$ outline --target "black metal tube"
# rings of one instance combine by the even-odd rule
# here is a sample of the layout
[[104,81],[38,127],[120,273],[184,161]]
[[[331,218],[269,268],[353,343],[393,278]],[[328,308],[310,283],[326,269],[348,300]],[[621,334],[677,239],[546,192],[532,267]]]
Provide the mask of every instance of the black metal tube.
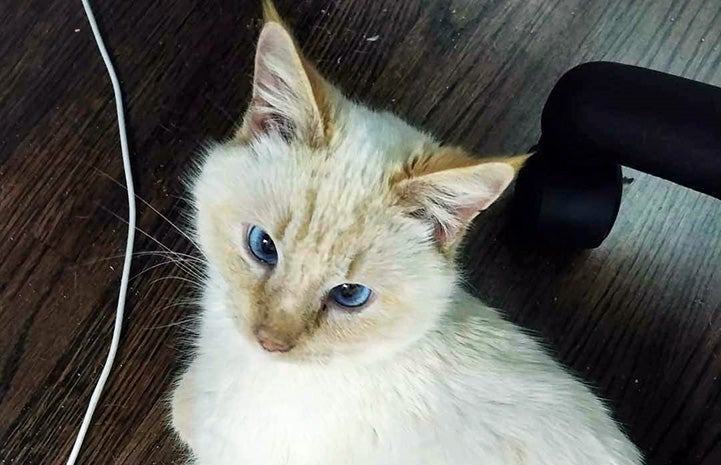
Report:
[[638,67],[607,62],[593,62],[581,65],[567,72],[559,81],[551,93],[543,111],[541,149],[543,155],[581,165],[606,161],[631,167],[721,199],[721,88],[655,71]]

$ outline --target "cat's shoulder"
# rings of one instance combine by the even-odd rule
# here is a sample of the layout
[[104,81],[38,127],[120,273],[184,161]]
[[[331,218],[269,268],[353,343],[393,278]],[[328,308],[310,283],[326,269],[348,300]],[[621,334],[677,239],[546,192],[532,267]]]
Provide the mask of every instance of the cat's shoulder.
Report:
[[511,359],[515,362],[523,360],[533,363],[549,361],[546,349],[532,332],[509,321],[500,311],[489,306],[466,290],[458,288],[452,296],[452,304],[440,323],[437,343],[445,346],[446,350],[463,359],[477,359],[494,360],[500,358]]

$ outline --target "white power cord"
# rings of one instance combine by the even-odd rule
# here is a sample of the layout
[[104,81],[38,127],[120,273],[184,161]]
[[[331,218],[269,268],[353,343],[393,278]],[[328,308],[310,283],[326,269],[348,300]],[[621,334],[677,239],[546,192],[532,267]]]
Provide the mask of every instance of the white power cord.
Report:
[[88,0],[81,0],[99,50],[111,79],[115,100],[121,148],[128,199],[128,226],[125,256],[116,310],[116,318],[109,352],[99,379],[93,392],[71,453],[66,465],[74,465],[78,456],[95,410],[111,371],[119,344],[122,328],[123,317],[129,280],[136,225],[136,211],[134,185],[131,171],[130,160],[120,84],[99,30]]

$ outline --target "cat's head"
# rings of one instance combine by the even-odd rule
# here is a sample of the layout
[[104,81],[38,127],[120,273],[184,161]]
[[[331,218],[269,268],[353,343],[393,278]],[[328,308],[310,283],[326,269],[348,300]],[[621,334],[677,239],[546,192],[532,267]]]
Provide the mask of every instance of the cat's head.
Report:
[[276,20],[265,24],[257,46],[253,94],[251,104],[233,141],[211,148],[194,187],[198,238],[217,282],[208,283],[223,292],[224,306],[234,322],[236,333],[258,351],[282,360],[327,360],[331,358],[375,359],[402,349],[431,331],[446,307],[457,277],[452,253],[475,214],[489,206],[511,182],[515,172],[511,163],[478,161],[459,149],[440,146],[436,141],[390,114],[372,111],[343,97],[301,55],[287,29]]

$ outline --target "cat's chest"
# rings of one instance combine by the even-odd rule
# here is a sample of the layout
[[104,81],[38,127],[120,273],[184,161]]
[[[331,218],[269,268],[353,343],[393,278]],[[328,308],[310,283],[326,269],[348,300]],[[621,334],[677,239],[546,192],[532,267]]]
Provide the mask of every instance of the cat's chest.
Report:
[[196,433],[199,443],[194,447],[202,462],[220,465],[241,463],[249,465],[258,464],[330,465],[339,463],[365,465],[379,465],[397,463],[395,457],[407,461],[417,450],[422,456],[413,457],[414,463],[444,464],[451,448],[449,443],[462,440],[460,435],[447,436],[447,426],[456,422],[435,410],[421,399],[413,398],[408,386],[371,382],[350,377],[306,377],[297,373],[248,372],[241,375],[220,377],[217,389],[200,394],[195,404]]
[[196,432],[199,442],[196,451],[204,460],[200,463],[227,464],[278,464],[285,463],[316,465],[346,463],[348,455],[361,449],[370,450],[374,434],[372,423],[365,421],[361,399],[331,391],[327,383],[300,382],[296,379],[277,379],[281,374],[275,373],[275,381],[266,373],[249,373],[229,379],[226,375],[217,389],[200,394],[195,403]]

